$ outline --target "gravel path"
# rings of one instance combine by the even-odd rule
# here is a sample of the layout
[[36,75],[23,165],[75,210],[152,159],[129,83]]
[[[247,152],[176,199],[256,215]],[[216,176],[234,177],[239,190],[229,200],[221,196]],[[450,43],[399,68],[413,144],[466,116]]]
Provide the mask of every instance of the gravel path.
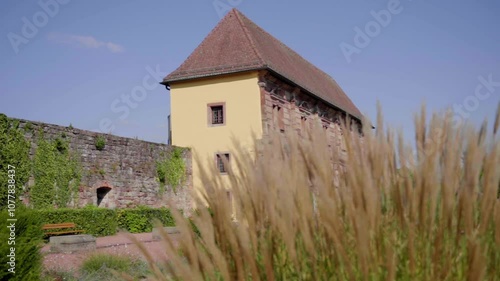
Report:
[[[50,245],[48,244],[42,248],[42,252],[44,255],[44,266],[45,270],[70,271],[74,272],[78,269],[85,258],[96,253],[108,253],[122,256],[123,255],[135,258],[145,258],[139,249],[127,236],[128,234],[121,233],[117,235],[96,238],[96,250],[89,252],[65,253],[50,253]],[[163,261],[167,259],[167,257],[163,250],[163,246],[161,241],[154,241],[152,237],[152,233],[143,233],[139,234],[131,234],[137,239],[142,242],[155,261]]]

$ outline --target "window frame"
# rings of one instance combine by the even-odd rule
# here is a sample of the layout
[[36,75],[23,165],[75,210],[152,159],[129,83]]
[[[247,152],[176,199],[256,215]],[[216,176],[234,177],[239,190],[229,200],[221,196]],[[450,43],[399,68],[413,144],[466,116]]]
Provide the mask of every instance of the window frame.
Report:
[[[227,121],[226,120],[226,115],[227,117],[226,110],[226,103],[224,102],[219,102],[215,103],[211,103],[207,104],[207,123],[209,127],[214,127],[225,126]],[[213,121],[213,108],[216,107],[220,107],[218,106],[222,107],[222,115],[223,121],[222,123],[214,124]]]
[[[227,175],[230,169],[231,158],[231,154],[228,152],[219,152],[215,153],[215,163],[217,171],[222,175]],[[224,164],[224,162],[222,162],[223,167],[224,165],[224,171],[221,171],[220,169],[219,162],[219,158],[223,161],[222,158],[222,156],[226,157],[228,166],[226,167]]]

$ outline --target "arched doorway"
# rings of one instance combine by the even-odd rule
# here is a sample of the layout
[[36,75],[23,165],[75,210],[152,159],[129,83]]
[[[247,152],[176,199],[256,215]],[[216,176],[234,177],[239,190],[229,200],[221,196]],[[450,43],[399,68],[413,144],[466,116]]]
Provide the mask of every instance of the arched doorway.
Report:
[[97,201],[97,206],[100,206],[103,201],[105,202],[108,200],[105,200],[107,195],[111,189],[110,187],[103,186],[96,189]]

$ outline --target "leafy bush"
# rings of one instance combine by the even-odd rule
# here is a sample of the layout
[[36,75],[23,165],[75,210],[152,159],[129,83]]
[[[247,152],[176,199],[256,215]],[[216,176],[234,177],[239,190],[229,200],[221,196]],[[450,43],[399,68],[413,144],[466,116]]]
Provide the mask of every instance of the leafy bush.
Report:
[[[403,135],[398,139],[393,130],[385,130],[381,118],[377,123],[377,130],[373,132],[368,121],[363,132],[363,138],[353,129],[344,124],[341,128],[346,147],[345,154],[328,148],[324,130],[320,127],[299,136],[290,131],[285,139],[279,134],[257,141],[251,153],[247,147],[237,147],[235,164],[239,173],[229,174],[227,180],[222,180],[214,167],[201,173],[205,196],[195,197],[200,208],[192,218],[195,227],[177,211],[172,210],[177,226],[183,234],[164,243],[170,265],[168,274],[155,273],[157,280],[500,280],[500,201],[496,196],[500,178],[500,140],[498,136],[500,125],[500,111],[499,107],[491,139],[486,140],[486,128],[479,129],[455,127],[451,115],[427,117],[424,113],[416,118],[415,148],[405,145]],[[233,197],[227,198],[227,190],[231,190]],[[179,247],[171,247],[178,242]]]
[[183,148],[174,147],[174,148],[167,157],[163,160],[157,162],[157,173],[158,179],[161,185],[162,191],[163,191],[165,184],[170,185],[176,194],[177,187],[183,184],[186,178],[186,168],[185,163],[183,157]]
[[84,231],[85,234],[90,234],[97,237],[104,236],[116,235],[117,227],[116,211],[108,209],[96,208],[70,209],[63,208],[61,209],[53,209],[39,210],[44,224],[51,224],[67,222],[72,222],[76,224],[76,228]]
[[165,226],[174,226],[175,224],[171,213],[169,209],[164,208],[156,209],[145,207],[139,207],[135,209],[123,209],[117,210],[117,218],[119,227],[128,231],[132,233],[138,233],[151,232],[153,228],[153,221],[157,219]]
[[134,212],[123,210],[118,213],[118,224],[121,228],[126,230],[132,233],[138,233],[147,232],[151,231],[149,225],[150,223],[147,217],[144,216],[137,212]]
[[72,222],[76,224],[77,229],[84,230],[86,234],[90,234],[97,237],[113,235],[117,232],[118,228],[127,230],[132,233],[138,233],[151,232],[153,227],[153,222],[156,218],[165,226],[175,226],[174,221],[169,209],[163,208],[155,209],[147,207],[140,207],[133,209],[104,209],[90,205],[81,209],[67,209],[69,208],[38,210],[42,218],[43,224],[47,224],[68,222]]
[[106,143],[106,139],[101,135],[100,135],[96,137],[95,142],[95,146],[97,150],[102,151],[105,147]]
[[[10,229],[6,227],[5,223],[10,224],[7,219],[11,218],[5,210],[0,213],[0,220],[4,223],[0,230],[0,256],[0,280],[39,280],[42,266],[42,256],[40,252],[41,245],[43,244],[43,234],[41,228],[41,221],[39,215],[35,212],[26,208],[18,204],[15,214],[16,221],[15,224],[15,240],[15,244],[9,245]],[[15,274],[10,273],[8,270],[10,267],[8,263],[10,258],[9,255],[11,247],[15,247]]]

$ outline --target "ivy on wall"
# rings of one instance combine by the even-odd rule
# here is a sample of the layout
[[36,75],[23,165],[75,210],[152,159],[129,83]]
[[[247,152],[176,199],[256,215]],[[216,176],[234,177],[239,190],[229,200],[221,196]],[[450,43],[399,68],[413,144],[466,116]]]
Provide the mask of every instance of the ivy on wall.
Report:
[[158,179],[160,183],[160,195],[165,191],[165,185],[170,185],[175,193],[177,192],[177,188],[183,184],[186,178],[186,166],[184,160],[182,156],[184,151],[182,148],[175,147],[171,152],[165,159],[161,160],[156,163],[157,169],[157,173]]
[[45,139],[42,132],[40,132],[37,147],[33,161],[33,172],[35,183],[30,192],[30,201],[33,207],[38,209],[45,208],[50,208],[56,206],[60,208],[68,206],[77,194],[77,190],[81,179],[81,166],[76,155],[70,152],[68,142],[63,135],[51,141]]
[[6,206],[8,202],[7,198],[8,194],[6,191],[8,190],[8,165],[14,166],[15,168],[16,202],[23,191],[22,187],[25,185],[29,178],[31,170],[31,163],[29,158],[30,144],[24,137],[23,133],[19,128],[19,121],[14,121],[3,114],[0,114],[0,191],[0,208]]

